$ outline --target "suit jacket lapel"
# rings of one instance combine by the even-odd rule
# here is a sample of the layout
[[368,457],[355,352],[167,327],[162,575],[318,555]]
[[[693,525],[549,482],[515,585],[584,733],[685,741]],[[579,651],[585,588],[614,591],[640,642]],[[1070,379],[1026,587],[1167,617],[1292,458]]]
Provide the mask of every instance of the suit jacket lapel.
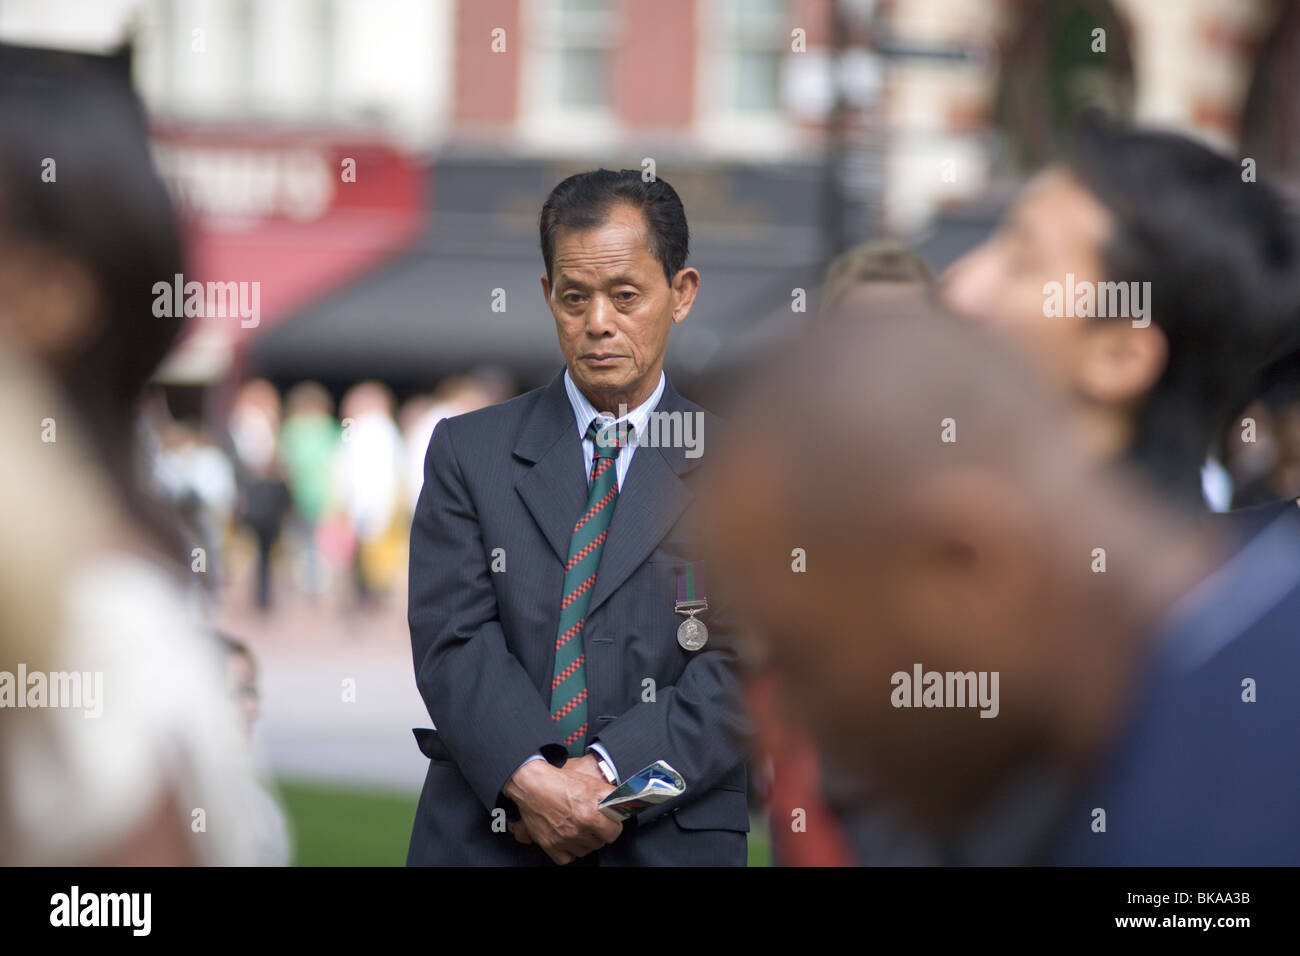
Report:
[[[637,447],[626,477],[625,488],[621,488],[600,561],[588,611],[589,616],[629,577],[654,550],[689,504],[692,496],[679,475],[695,466],[699,459],[686,459],[684,447]],[[656,411],[690,413],[670,382],[666,382],[664,391]]]
[[565,390],[562,371],[546,389],[525,422],[514,450],[516,457],[535,463],[516,483],[516,489],[561,563],[566,563],[574,524],[586,506],[587,488],[582,449],[572,409]]

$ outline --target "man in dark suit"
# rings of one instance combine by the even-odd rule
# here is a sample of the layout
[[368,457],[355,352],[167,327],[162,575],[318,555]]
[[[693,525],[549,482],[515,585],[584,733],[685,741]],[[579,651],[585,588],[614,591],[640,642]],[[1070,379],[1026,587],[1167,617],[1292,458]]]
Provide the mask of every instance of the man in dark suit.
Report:
[[[669,329],[688,315],[699,287],[699,272],[686,266],[688,231],[682,203],[668,182],[643,182],[640,172],[599,170],[570,177],[555,188],[541,210],[542,290],[554,319],[567,368],[548,385],[500,405],[439,422],[430,443],[411,539],[409,618],[417,682],[436,729],[415,731],[430,764],[416,814],[407,864],[565,864],[579,858],[599,864],[744,865],[748,824],[744,760],[748,725],[741,703],[733,629],[716,604],[698,615],[709,631],[706,645],[693,651],[678,641],[680,590],[694,582],[699,600],[709,600],[689,535],[689,510],[705,440],[716,441],[717,420],[673,391],[662,370]],[[595,809],[615,785],[657,760],[666,760],[686,781],[687,793],[619,825]]]

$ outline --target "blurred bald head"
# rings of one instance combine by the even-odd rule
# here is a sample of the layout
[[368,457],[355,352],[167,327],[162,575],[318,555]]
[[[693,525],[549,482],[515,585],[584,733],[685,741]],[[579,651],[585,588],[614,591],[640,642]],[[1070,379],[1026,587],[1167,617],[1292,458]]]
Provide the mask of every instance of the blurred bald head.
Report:
[[[1037,756],[1081,760],[1115,718],[1153,597],[1130,580],[1092,570],[1094,547],[1112,549],[1111,563],[1138,558],[1143,520],[1127,486],[1090,468],[1052,395],[991,339],[922,301],[896,301],[859,321],[830,323],[762,374],[743,400],[731,441],[712,474],[705,539],[713,545],[714,578],[733,597],[780,674],[793,713],[807,722],[833,759],[897,791],[917,816],[937,826],[951,825],[992,791],[1003,771]],[[911,677],[919,671],[983,676],[984,706],[918,706],[923,688],[902,688],[896,675]],[[959,684],[975,699],[978,688],[964,679]]]

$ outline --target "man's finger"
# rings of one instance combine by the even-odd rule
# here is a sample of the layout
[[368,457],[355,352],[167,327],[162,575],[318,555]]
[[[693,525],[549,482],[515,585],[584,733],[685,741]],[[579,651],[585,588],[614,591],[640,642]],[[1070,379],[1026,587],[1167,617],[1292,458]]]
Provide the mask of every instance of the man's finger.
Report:
[[593,832],[606,843],[612,843],[621,835],[623,827],[622,823],[617,821],[613,821],[601,814],[596,826],[593,827]]

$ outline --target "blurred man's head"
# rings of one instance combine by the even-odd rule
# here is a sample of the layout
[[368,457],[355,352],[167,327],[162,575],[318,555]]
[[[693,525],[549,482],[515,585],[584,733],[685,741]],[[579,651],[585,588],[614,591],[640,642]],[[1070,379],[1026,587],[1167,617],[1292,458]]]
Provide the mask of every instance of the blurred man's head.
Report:
[[1300,301],[1300,245],[1281,196],[1265,183],[1244,180],[1241,166],[1192,141],[1174,134],[1121,130],[1095,122],[1082,126],[1072,157],[1035,178],[991,238],[955,264],[943,278],[942,297],[960,315],[996,328],[1023,346],[1039,367],[1072,396],[1085,422],[1095,458],[1130,456],[1153,478],[1195,492],[1197,471],[1212,440],[1242,394],[1249,377],[1295,319]]
[[569,373],[578,387],[597,408],[615,413],[620,402],[634,408],[648,398],[658,383],[670,328],[684,319],[692,307],[699,285],[699,272],[686,266],[690,238],[684,210],[675,190],[661,178],[646,183],[638,170],[599,170],[573,175],[556,186],[543,206],[539,226],[546,275],[541,278],[542,289],[554,319]]
[[[1119,715],[1145,623],[1185,575],[1155,565],[1201,552],[1128,501],[1129,490],[1084,465],[1083,448],[1050,394],[986,335],[919,303],[910,309],[826,326],[768,370],[743,402],[725,455],[712,474],[704,534],[715,576],[759,637],[760,649],[779,673],[793,713],[804,718],[836,765],[865,774],[931,824],[946,825],[985,798],[1009,769],[1036,757],[1068,764],[1085,759]],[[913,675],[918,665],[923,672],[997,674],[998,700],[985,707],[896,707],[896,674]],[[1142,542],[1160,538],[1170,551],[1135,569]],[[1109,573],[1097,573],[1098,548],[1105,548]]]
[[288,392],[284,403],[287,417],[312,417],[331,416],[335,407],[331,395],[320,383],[312,381],[304,381],[293,386]]
[[930,292],[936,282],[931,268],[917,252],[903,242],[888,238],[878,238],[861,243],[836,257],[827,268],[820,312],[823,316],[843,315],[854,302],[867,306],[868,300],[890,297],[908,298],[922,297]]
[[344,395],[340,403],[340,414],[343,419],[358,419],[369,416],[391,418],[395,408],[395,399],[391,390],[386,384],[378,381],[363,381],[352,386]]

